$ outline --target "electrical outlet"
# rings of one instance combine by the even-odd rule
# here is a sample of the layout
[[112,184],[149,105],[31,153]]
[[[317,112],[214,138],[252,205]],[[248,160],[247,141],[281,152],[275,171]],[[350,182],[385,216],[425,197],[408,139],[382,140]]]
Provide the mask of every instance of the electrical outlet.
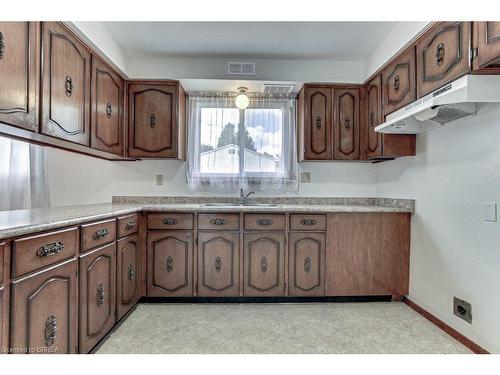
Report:
[[496,203],[485,203],[483,206],[483,219],[484,221],[495,222],[497,221],[497,207]]
[[300,175],[301,180],[299,181],[302,183],[310,183],[311,179],[310,172],[301,172]]
[[453,311],[454,315],[455,315],[469,323],[472,324],[472,308],[471,304],[467,302],[456,297],[454,297],[453,302]]
[[157,174],[156,177],[156,185],[159,186],[163,185],[164,175],[160,174]]

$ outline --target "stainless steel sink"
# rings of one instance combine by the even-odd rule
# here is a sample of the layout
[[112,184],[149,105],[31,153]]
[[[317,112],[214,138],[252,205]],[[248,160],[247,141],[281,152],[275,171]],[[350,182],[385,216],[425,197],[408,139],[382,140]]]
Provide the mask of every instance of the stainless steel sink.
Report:
[[258,203],[206,203],[208,204],[204,204],[201,206],[210,207],[276,207],[280,206],[276,204]]

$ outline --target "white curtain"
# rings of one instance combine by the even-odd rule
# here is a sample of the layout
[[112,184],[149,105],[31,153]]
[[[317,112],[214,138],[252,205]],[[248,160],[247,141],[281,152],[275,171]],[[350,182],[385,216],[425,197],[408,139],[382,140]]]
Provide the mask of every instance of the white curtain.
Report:
[[22,142],[0,137],[0,211],[21,209],[28,208],[42,208],[49,207],[49,197],[45,155],[45,149],[42,147]]
[[248,94],[250,103],[247,109],[239,110],[234,104],[235,94],[206,92],[204,93],[190,93],[189,98],[189,120],[187,177],[188,189],[193,192],[206,191],[229,193],[238,192],[241,187],[246,190],[276,192],[293,191],[298,189],[298,176],[296,142],[296,96],[273,96],[257,94]]

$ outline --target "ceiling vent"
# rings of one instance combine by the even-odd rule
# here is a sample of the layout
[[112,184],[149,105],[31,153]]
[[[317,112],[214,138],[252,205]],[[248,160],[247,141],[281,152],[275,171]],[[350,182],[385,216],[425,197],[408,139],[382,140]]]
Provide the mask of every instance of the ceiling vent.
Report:
[[249,62],[228,62],[227,69],[227,74],[232,75],[255,75],[255,63]]
[[262,89],[262,93],[267,94],[277,95],[280,94],[291,94],[296,86],[292,84],[264,84]]

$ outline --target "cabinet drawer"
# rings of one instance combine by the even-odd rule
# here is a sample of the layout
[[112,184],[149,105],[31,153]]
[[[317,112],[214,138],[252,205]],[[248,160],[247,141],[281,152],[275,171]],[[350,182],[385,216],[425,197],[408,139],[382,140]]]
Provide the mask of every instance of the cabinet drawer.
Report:
[[13,241],[12,248],[12,278],[14,278],[32,271],[45,267],[76,255],[78,246],[78,228],[75,227],[54,232],[46,233],[23,238]]
[[82,252],[89,250],[94,248],[111,242],[116,239],[116,223],[115,219],[84,225],[81,226],[82,236]]
[[244,226],[245,230],[285,230],[285,215],[277,214],[245,214],[244,219]]
[[194,228],[193,219],[193,214],[181,213],[161,213],[157,214],[148,214],[148,229],[161,229],[190,230]]
[[118,218],[118,222],[117,226],[118,230],[118,237],[121,238],[126,236],[137,232],[138,230],[139,219],[139,215],[138,214],[134,214],[132,215],[124,216]]
[[239,230],[240,224],[239,220],[240,214],[198,214],[198,229],[223,230]]
[[290,230],[297,230],[301,231],[306,230],[318,230],[322,231],[326,230],[326,215],[316,214],[309,215],[305,214],[290,214]]

